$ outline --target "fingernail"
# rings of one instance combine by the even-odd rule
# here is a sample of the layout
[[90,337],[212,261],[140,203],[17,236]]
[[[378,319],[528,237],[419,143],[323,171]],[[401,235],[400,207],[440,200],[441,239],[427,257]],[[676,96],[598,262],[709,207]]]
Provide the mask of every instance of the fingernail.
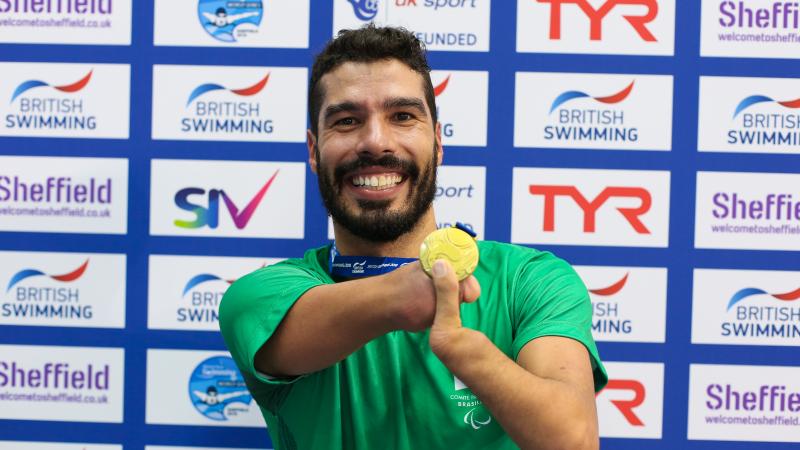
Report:
[[441,277],[445,275],[446,273],[446,269],[444,261],[440,260],[436,260],[433,265],[432,270],[433,275],[437,277]]

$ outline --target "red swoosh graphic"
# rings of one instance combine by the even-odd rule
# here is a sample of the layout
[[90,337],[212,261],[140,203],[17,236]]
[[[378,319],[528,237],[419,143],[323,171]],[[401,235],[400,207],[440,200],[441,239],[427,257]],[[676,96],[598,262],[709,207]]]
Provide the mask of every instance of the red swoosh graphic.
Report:
[[250,96],[258,93],[264,88],[268,81],[270,74],[271,73],[267,73],[265,77],[261,80],[252,86],[240,89],[231,90],[231,92],[241,96]]
[[451,75],[448,75],[441,83],[434,87],[434,96],[439,96],[446,88],[449,82]]
[[633,88],[635,81],[634,80],[625,88],[617,93],[604,97],[595,98],[595,100],[602,103],[611,104],[620,102],[625,99],[629,95]]
[[787,301],[791,301],[795,300],[800,299],[800,288],[799,288],[795,290],[787,293],[779,294],[772,294],[773,297],[780,300]]
[[89,263],[89,259],[87,259],[82,266],[71,272],[61,275],[57,275],[51,276],[51,278],[59,281],[66,282],[74,281],[75,280],[82,276],[86,269]]
[[89,82],[93,72],[91,69],[90,72],[80,80],[72,84],[61,86],[54,86],[54,88],[60,91],[65,92],[69,92],[69,93],[78,91],[85,87]]
[[610,296],[615,294],[619,292],[623,288],[627,281],[629,274],[630,273],[626,273],[624,277],[615,283],[607,287],[599,289],[590,289],[589,292],[596,295],[603,296]]
[[778,102],[781,105],[790,108],[800,108],[800,98],[797,99],[788,101]]

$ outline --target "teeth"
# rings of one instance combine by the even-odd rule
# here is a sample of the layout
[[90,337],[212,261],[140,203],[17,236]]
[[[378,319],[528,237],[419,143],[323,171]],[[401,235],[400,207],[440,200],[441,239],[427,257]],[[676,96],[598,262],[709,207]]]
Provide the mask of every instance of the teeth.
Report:
[[395,174],[386,175],[385,173],[380,175],[364,176],[354,176],[351,181],[354,186],[372,188],[376,188],[372,190],[381,190],[390,188],[398,184],[402,181],[402,176]]

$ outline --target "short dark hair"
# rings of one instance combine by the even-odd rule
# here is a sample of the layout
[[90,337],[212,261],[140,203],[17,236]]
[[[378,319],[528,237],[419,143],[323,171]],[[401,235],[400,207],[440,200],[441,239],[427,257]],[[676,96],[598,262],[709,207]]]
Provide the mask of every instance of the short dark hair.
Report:
[[434,125],[437,121],[434,91],[430,77],[430,68],[425,57],[425,46],[412,32],[400,27],[377,27],[371,23],[357,30],[341,30],[335,39],[331,40],[316,57],[312,69],[308,95],[308,107],[311,131],[316,137],[320,110],[324,93],[319,84],[320,79],[326,74],[346,62],[371,62],[392,59],[400,61],[422,76],[425,99],[430,110]]

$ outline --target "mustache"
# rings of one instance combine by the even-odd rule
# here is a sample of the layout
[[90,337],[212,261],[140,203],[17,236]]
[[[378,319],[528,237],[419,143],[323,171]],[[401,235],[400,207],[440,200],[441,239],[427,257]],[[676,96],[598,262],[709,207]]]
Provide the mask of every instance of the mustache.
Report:
[[420,171],[418,166],[414,163],[410,161],[403,160],[391,154],[388,154],[377,158],[370,154],[359,154],[356,160],[337,166],[334,171],[334,180],[337,182],[342,182],[346,174],[361,169],[371,167],[381,167],[392,170],[401,171],[405,173],[412,180],[418,179]]

